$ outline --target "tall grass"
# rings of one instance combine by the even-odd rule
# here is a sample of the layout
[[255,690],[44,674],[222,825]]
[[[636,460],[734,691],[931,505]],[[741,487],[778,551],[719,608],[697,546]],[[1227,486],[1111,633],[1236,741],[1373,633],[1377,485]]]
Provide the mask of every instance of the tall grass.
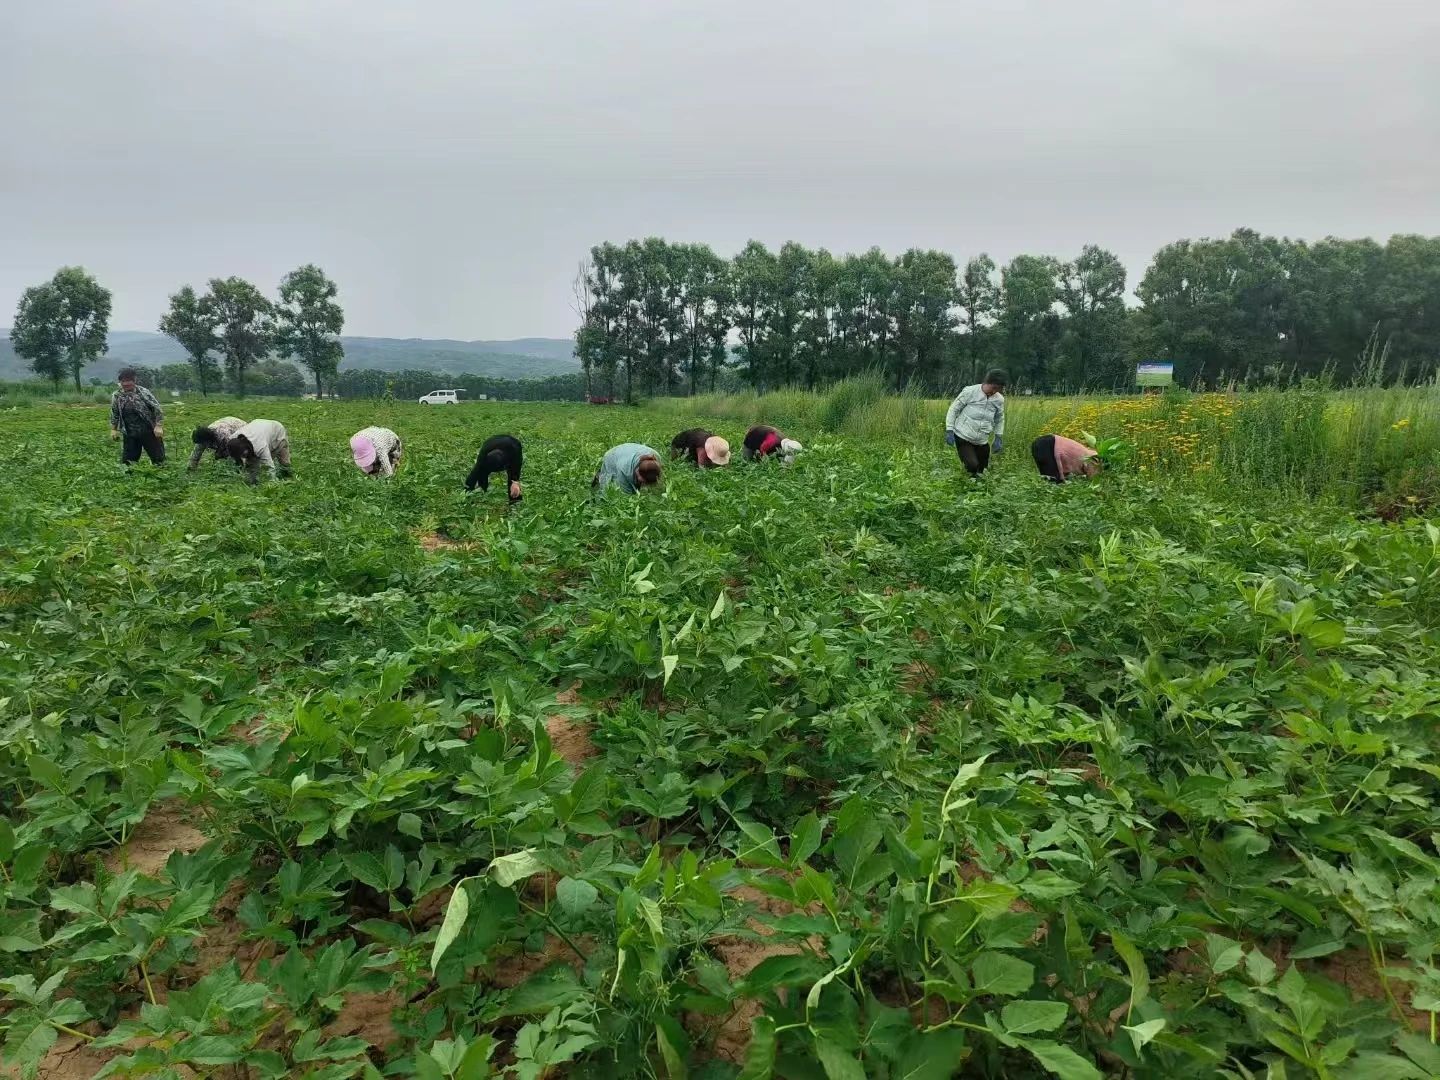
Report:
[[[1388,516],[1440,510],[1440,383],[1406,387],[1373,385],[1333,391],[1318,386],[1200,394],[1179,390],[1140,397],[1011,397],[1007,402],[1006,443],[1021,453],[1040,434],[1119,436],[1136,445],[1136,466],[1154,479],[1248,491],[1258,495],[1333,500],[1374,509]],[[761,395],[752,392],[657,400],[650,406],[677,414],[714,416],[747,425],[761,421],[792,428],[797,436],[821,432],[866,438],[887,438],[939,444],[948,401],[885,393],[883,381],[861,375],[818,393],[790,390]]]
[[[111,382],[101,386],[86,386],[77,392],[71,384],[63,384],[58,390],[49,382],[30,380],[15,382],[0,381],[0,409],[29,407],[39,405],[63,406],[108,404],[116,385]],[[170,392],[162,390],[155,392],[163,407],[199,408],[214,410],[217,417],[228,411],[241,415],[253,415],[255,403],[277,401],[297,401],[295,397],[252,395],[242,398],[232,394],[213,392],[206,397],[197,391],[187,391],[179,398],[172,397]],[[249,407],[236,409],[249,403]]]
[[0,382],[0,408],[23,407],[40,403],[51,403],[65,405],[107,403],[114,386],[97,387],[87,386],[78,392],[68,383],[57,389],[52,383],[32,380],[21,382]]

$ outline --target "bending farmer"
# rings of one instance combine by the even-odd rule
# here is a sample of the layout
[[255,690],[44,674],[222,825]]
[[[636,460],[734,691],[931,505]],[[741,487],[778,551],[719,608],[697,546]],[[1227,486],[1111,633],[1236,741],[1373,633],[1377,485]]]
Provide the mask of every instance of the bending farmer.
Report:
[[504,471],[507,475],[509,500],[512,504],[522,498],[521,474],[523,461],[522,443],[515,437],[508,434],[501,434],[487,439],[481,447],[474,466],[465,481],[466,490],[474,490],[477,486],[488,492],[490,474]]
[[729,464],[731,452],[727,441],[705,429],[696,428],[680,432],[671,441],[671,457],[682,457],[692,462],[702,469],[713,467],[722,467]]
[[258,483],[260,467],[267,468],[272,478],[278,475],[289,476],[291,472],[287,430],[280,422],[266,419],[256,419],[239,429],[231,439],[229,445],[230,456],[245,470],[247,483],[254,485]]
[[1061,436],[1047,434],[1039,437],[1032,444],[1032,455],[1039,472],[1053,482],[1062,483],[1075,476],[1093,477],[1100,471],[1101,463],[1097,451],[1077,441]]
[[605,453],[599,470],[592,481],[592,489],[602,491],[612,486],[628,494],[634,494],[641,489],[653,489],[659,486],[662,476],[661,465],[658,454],[651,447],[636,443],[620,444]]
[[245,421],[236,417],[224,417],[208,425],[196,427],[192,436],[194,447],[188,463],[188,471],[196,471],[206,450],[211,451],[216,460],[229,456],[229,441],[235,433],[245,426]]
[[402,456],[402,445],[400,437],[388,428],[373,426],[361,430],[351,437],[350,444],[355,465],[366,475],[393,476]]

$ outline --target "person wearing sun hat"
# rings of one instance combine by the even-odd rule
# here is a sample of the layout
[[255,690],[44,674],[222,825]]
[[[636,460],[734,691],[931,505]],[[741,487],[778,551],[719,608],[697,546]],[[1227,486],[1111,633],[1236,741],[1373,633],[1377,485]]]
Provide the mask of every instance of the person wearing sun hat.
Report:
[[985,376],[982,382],[963,388],[950,405],[945,422],[945,441],[954,446],[962,463],[971,476],[978,476],[988,468],[991,453],[1001,453],[1005,422],[1003,390],[1007,382],[1005,372],[993,368]]
[[785,464],[793,463],[796,455],[804,448],[801,443],[788,437],[776,428],[765,425],[754,425],[747,431],[743,441],[744,457],[747,461],[767,457],[778,454]]
[[366,475],[393,476],[402,455],[402,445],[400,437],[388,428],[373,426],[361,430],[351,437],[350,444],[355,465]]
[[683,431],[675,436],[671,444],[671,457],[683,457],[697,465],[701,469],[726,466],[730,463],[731,451],[727,441],[705,429],[697,428]]

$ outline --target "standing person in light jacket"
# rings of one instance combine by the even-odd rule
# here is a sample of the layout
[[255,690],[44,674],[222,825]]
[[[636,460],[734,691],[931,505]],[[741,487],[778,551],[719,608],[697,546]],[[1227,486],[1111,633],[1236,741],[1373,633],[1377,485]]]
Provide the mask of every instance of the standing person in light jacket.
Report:
[[242,419],[235,417],[223,417],[207,425],[199,426],[193,431],[192,439],[194,446],[188,465],[188,471],[195,471],[199,466],[205,451],[210,450],[216,460],[229,457],[228,447],[230,438],[246,424]]
[[265,419],[256,419],[243,426],[230,438],[229,455],[245,470],[247,483],[254,485],[258,483],[260,467],[265,467],[273,478],[278,475],[290,476],[291,465],[287,431],[281,422]]
[[984,472],[989,463],[992,450],[996,453],[1001,452],[1005,421],[1005,400],[1002,392],[1007,382],[1005,372],[995,369],[988,372],[981,383],[965,387],[956,397],[949,408],[946,418],[946,442],[954,446],[962,463],[972,477]]
[[353,459],[357,467],[366,475],[393,476],[402,456],[402,445],[400,437],[388,428],[372,426],[361,430],[351,437],[350,442]]
[[480,449],[475,464],[465,482],[466,490],[473,490],[478,487],[487,492],[491,474],[505,471],[508,481],[508,493],[510,504],[519,501],[522,497],[521,477],[523,462],[523,447],[518,438],[508,434],[501,434],[487,439]]
[[613,486],[628,494],[636,494],[641,488],[657,489],[663,476],[659,456],[651,447],[636,443],[620,444],[605,453],[599,470],[592,481],[592,489],[603,492],[607,488]]
[[111,441],[123,438],[121,461],[127,469],[139,460],[142,448],[154,465],[162,465],[165,460],[165,448],[163,438],[163,409],[149,389],[138,385],[136,370],[125,366],[118,374],[119,389],[112,394],[110,417]]

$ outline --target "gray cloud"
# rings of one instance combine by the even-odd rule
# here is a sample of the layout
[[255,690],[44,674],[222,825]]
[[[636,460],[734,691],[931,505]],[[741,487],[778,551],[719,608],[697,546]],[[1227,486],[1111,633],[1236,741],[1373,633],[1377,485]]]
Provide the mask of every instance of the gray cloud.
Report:
[[67,262],[85,264],[115,290],[115,326],[149,329],[178,285],[236,272],[272,290],[285,270],[315,260],[339,281],[352,333],[468,337],[569,333],[568,279],[590,244],[653,234],[706,242],[729,254],[751,237],[848,251],[918,245],[1005,259],[1023,250],[1068,255],[1089,241],[1117,250],[1136,277],[1160,243],[1247,226],[1294,236],[1440,233],[1440,5],[1430,0],[1348,3],[1331,0],[1217,0],[1211,4],[983,2],[884,5],[812,0],[716,5],[445,0],[206,0],[52,0],[7,5],[0,40],[0,323],[22,290]]

